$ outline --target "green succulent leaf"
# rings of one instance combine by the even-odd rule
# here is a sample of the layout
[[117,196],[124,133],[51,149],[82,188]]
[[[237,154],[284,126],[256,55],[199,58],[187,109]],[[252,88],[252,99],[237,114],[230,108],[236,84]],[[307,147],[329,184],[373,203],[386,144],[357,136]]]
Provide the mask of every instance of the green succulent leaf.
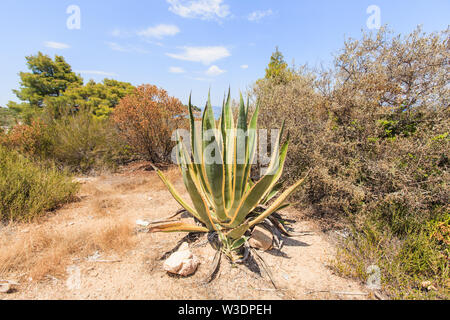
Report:
[[252,227],[264,221],[264,219],[268,217],[282,206],[284,201],[299,187],[304,183],[307,177],[307,176],[302,179],[289,188],[280,195],[274,203],[272,203],[270,207],[266,210],[254,220],[250,223],[250,227]]
[[179,158],[180,166],[183,178],[184,183],[193,203],[196,210],[196,215],[194,215],[197,219],[204,223],[209,229],[214,229],[214,222],[205,198],[202,194],[200,184],[195,175],[194,166],[188,162],[189,158],[189,155],[183,143],[178,136],[178,150],[177,154]]
[[232,245],[231,246],[231,250],[237,250],[243,246],[246,242],[249,239],[245,237],[243,237],[239,239],[234,241]]
[[263,201],[262,200],[261,204],[266,205],[271,200],[279,193],[283,186],[283,184],[281,183],[277,183],[267,195]]
[[207,185],[206,188],[211,191],[214,209],[218,219],[223,222],[229,221],[225,211],[224,189],[225,185],[223,159],[220,150],[215,121],[213,110],[211,104],[210,97],[209,95],[208,101],[203,118],[203,151],[202,168],[205,175],[205,180]]
[[227,233],[227,236],[231,239],[238,239],[242,237],[249,229],[250,227],[249,223],[245,223]]

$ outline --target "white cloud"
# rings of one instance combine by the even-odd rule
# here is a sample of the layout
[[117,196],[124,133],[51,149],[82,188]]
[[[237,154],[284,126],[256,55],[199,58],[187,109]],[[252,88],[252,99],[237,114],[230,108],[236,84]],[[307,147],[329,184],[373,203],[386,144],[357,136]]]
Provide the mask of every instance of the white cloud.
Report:
[[111,72],[107,72],[95,70],[79,70],[74,72],[77,73],[89,75],[93,75],[108,76],[117,76],[117,74]]
[[214,65],[213,65],[206,71],[206,75],[211,76],[217,76],[222,74],[226,72],[226,71],[219,68],[218,66]]
[[183,52],[176,54],[171,53],[167,53],[167,56],[180,60],[196,62],[200,62],[206,65],[209,65],[214,62],[221,59],[231,56],[230,52],[227,48],[220,46],[214,46],[210,47],[183,47]]
[[115,37],[129,37],[130,35],[130,33],[126,31],[122,30],[118,28],[115,28],[111,33],[112,36]]
[[273,10],[269,9],[265,11],[255,11],[249,14],[247,18],[248,18],[249,21],[255,22],[260,20],[273,14]]
[[214,80],[215,79],[210,79],[199,77],[186,77],[186,78],[197,81],[213,82]]
[[119,43],[111,42],[107,42],[106,44],[114,51],[124,52],[128,52],[128,51],[124,46],[117,44]]
[[46,43],[45,41],[45,46],[49,48],[58,49],[67,49],[71,47],[67,44],[58,42],[48,41]]
[[169,10],[174,13],[182,17],[187,18],[199,18],[205,20],[219,19],[227,17],[230,13],[229,6],[223,3],[225,0],[166,0],[170,5]]
[[166,36],[173,36],[179,33],[180,29],[176,26],[172,25],[161,24],[154,27],[150,27],[137,33],[140,37],[141,36],[148,38],[152,38],[161,39]]
[[115,37],[119,37],[122,36],[123,33],[122,32],[120,29],[117,28],[115,29],[111,32],[111,35]]
[[130,52],[143,53],[148,53],[148,51],[139,47],[134,46],[130,45],[121,45],[117,43],[113,42],[106,42],[106,43],[110,48],[110,49],[114,51],[132,53]]
[[241,65],[241,68],[243,69],[247,69],[250,67],[247,65]]
[[185,73],[185,70],[183,68],[177,67],[170,67],[169,70],[170,73],[181,74],[181,73]]

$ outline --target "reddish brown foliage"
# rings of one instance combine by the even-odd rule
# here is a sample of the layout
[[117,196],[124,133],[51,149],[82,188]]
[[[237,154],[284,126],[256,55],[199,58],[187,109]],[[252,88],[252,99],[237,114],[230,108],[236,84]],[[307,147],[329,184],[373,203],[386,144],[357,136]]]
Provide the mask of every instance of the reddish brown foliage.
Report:
[[187,110],[179,100],[173,97],[168,96],[167,92],[164,90],[152,85],[142,85],[136,89],[135,93],[122,99],[116,109],[113,115],[113,119],[128,142],[134,150],[144,156],[149,160],[155,163],[165,162],[169,160],[174,143],[171,138],[173,131],[184,126],[186,123]]
[[10,130],[7,134],[0,135],[0,145],[3,145],[8,148],[14,149],[24,154],[32,156],[39,156],[49,148],[49,142],[46,137],[45,124],[38,120],[34,120],[30,125],[21,124],[17,125]]

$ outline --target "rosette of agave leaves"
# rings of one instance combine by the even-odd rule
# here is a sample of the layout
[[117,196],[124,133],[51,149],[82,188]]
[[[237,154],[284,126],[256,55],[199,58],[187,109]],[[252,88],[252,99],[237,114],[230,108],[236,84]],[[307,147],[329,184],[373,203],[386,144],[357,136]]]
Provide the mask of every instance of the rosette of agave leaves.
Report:
[[184,200],[161,171],[156,168],[157,173],[175,199],[195,220],[197,224],[189,224],[182,222],[172,222],[160,223],[150,228],[150,232],[174,232],[207,233],[215,235],[218,252],[222,252],[234,262],[242,258],[243,247],[248,248],[248,236],[253,228],[259,224],[269,224],[286,235],[290,235],[277,218],[271,216],[282,208],[286,207],[285,200],[304,182],[304,178],[288,188],[275,199],[282,186],[278,182],[282,173],[288,149],[289,137],[281,144],[284,128],[284,123],[272,149],[271,161],[264,176],[258,181],[253,181],[250,176],[252,165],[255,161],[257,146],[257,125],[259,110],[258,105],[249,119],[249,103],[245,104],[241,93],[239,112],[235,123],[230,101],[230,93],[228,93],[228,100],[224,102],[220,119],[216,123],[209,95],[200,126],[196,124],[193,108],[189,100],[190,142],[184,141],[177,134],[177,158],[186,189],[192,201],[192,206]]

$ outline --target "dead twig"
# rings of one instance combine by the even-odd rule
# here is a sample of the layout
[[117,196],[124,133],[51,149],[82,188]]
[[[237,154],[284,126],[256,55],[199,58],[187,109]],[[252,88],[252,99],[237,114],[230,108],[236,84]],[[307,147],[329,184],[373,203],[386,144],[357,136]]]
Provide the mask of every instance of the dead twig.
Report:
[[11,280],[0,280],[0,283],[7,283],[13,285],[19,285],[19,283],[15,281]]
[[122,260],[87,260],[90,262],[106,263],[115,263],[122,262]]
[[179,220],[172,220],[176,217],[188,211],[184,210],[185,209],[179,209],[175,214],[164,219],[150,222],[149,221],[149,225],[163,223],[170,222],[174,222]]
[[262,291],[288,291],[288,289],[283,289],[267,288],[252,288],[253,290]]
[[214,278],[219,268],[222,254],[222,252],[220,249],[216,251],[212,265],[212,267],[210,271],[205,279],[205,284],[207,284],[211,282]]
[[264,260],[256,251],[256,250],[250,247],[250,250],[252,254],[263,268],[266,273],[267,274],[275,289],[278,289],[270,269]]

